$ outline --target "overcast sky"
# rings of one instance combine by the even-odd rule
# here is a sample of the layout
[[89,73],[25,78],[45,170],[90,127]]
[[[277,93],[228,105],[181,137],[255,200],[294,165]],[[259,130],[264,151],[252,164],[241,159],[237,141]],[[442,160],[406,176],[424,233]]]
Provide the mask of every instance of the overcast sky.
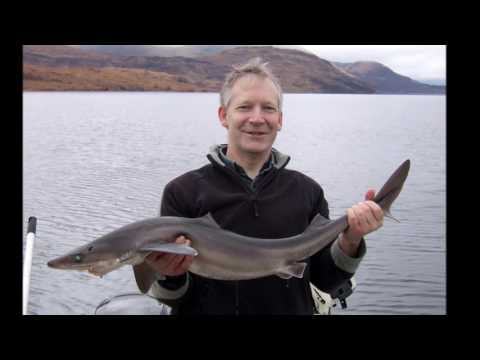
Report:
[[443,85],[446,79],[446,45],[300,45],[320,57],[330,61],[347,62],[360,61],[364,60],[380,62],[399,74],[407,76],[419,81],[438,82],[440,79]]

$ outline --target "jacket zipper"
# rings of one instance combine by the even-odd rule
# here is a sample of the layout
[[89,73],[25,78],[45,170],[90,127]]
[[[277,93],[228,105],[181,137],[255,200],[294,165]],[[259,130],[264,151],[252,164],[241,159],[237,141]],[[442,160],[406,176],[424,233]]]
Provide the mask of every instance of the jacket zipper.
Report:
[[259,213],[257,203],[257,199],[255,196],[252,201],[253,202],[254,212],[255,217],[259,217]]
[[[244,181],[240,179],[238,174],[234,171],[228,168],[221,168],[225,171],[230,175],[231,175],[233,179],[243,187],[249,194],[253,195],[250,199],[251,203],[252,202],[254,214],[255,217],[259,217],[258,203],[257,196],[258,192],[260,188],[258,185],[255,191],[250,186],[246,185]],[[263,185],[269,177],[273,177],[273,174],[268,174],[267,177],[259,184]]]
[[235,283],[235,314],[238,315],[239,315],[239,283],[237,280]]

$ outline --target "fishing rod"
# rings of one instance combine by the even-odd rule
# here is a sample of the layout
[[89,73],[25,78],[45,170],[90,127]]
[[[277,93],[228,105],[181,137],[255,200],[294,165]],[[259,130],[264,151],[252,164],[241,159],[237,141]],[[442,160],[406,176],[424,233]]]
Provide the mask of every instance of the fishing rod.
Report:
[[27,231],[25,252],[23,268],[23,309],[22,311],[23,315],[27,315],[29,293],[30,283],[30,277],[33,251],[36,229],[37,217],[30,217],[28,220],[28,227]]

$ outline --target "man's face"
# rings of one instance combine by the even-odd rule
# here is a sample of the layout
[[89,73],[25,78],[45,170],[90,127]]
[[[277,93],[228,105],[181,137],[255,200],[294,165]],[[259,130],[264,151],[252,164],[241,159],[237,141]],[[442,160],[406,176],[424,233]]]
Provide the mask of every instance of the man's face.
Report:
[[270,152],[272,146],[278,132],[282,125],[282,114],[279,109],[278,98],[276,89],[271,80],[262,78],[253,75],[240,78],[232,88],[230,101],[227,108],[220,107],[219,112],[219,117],[222,124],[228,131],[228,136],[229,150],[237,154],[253,153],[262,154]]

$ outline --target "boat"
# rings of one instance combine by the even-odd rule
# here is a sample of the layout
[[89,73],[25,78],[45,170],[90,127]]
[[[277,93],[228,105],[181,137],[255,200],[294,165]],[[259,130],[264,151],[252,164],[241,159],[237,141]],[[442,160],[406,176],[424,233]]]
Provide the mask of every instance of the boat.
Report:
[[[94,315],[171,315],[171,307],[163,303],[156,298],[147,294],[137,293],[126,293],[107,298],[103,301],[95,308]],[[310,284],[315,306],[315,315],[331,315],[333,308],[340,303],[343,309],[346,307],[346,298],[352,294],[356,286],[356,280],[352,277],[351,279],[338,288],[333,292],[329,294],[320,290],[312,284]]]

